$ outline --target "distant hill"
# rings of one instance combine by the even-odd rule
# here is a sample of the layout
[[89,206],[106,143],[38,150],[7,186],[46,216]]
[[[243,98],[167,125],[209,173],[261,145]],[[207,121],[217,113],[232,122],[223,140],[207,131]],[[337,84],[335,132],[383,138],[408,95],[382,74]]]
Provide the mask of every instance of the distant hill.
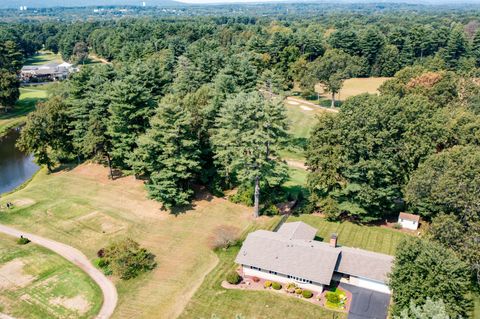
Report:
[[25,6],[28,8],[37,8],[60,7],[73,7],[96,6],[114,6],[129,5],[142,6],[143,2],[145,2],[147,6],[173,6],[182,5],[181,3],[171,0],[0,0],[0,9],[13,8],[20,8],[20,6]]

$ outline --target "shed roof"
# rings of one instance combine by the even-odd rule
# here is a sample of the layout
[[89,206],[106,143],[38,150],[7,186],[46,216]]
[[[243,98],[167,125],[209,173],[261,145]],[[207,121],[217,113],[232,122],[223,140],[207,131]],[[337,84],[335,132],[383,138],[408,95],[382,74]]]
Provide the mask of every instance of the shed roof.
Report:
[[399,214],[399,218],[408,220],[413,221],[419,222],[420,218],[420,216],[418,215],[402,212]]

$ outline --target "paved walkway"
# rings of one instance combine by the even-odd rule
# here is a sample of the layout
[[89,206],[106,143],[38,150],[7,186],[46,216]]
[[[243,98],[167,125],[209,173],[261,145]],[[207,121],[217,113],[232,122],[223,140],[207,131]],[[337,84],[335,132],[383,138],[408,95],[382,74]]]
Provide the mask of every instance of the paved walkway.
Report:
[[117,302],[117,292],[114,285],[103,273],[93,266],[85,255],[78,250],[70,246],[45,238],[32,234],[20,231],[16,229],[0,224],[0,232],[17,238],[22,235],[30,240],[34,243],[44,247],[60,255],[77,266],[89,275],[98,285],[101,289],[103,294],[103,304],[96,318],[99,319],[108,319],[114,312]]
[[286,101],[291,101],[305,105],[311,106],[316,108],[321,109],[328,112],[337,113],[339,112],[339,109],[335,108],[330,108],[322,106],[319,105],[312,102],[310,102],[306,100],[294,97],[287,97]]

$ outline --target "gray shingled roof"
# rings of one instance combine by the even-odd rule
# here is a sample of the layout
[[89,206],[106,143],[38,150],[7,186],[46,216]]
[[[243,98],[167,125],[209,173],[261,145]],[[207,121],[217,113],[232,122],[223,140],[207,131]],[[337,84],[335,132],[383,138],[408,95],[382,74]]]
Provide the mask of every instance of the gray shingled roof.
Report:
[[346,247],[338,247],[341,251],[335,271],[346,274],[352,275],[377,281],[385,283],[387,280],[387,275],[390,271],[392,266],[393,257],[388,255],[372,252],[356,248]]
[[278,231],[278,233],[285,237],[289,239],[293,239],[314,240],[317,230],[309,225],[302,222],[292,222],[290,223],[284,223]]
[[326,243],[312,240],[316,234],[316,229],[302,222],[283,224],[278,232],[259,230],[249,234],[236,258],[236,263],[260,268],[266,270],[274,271],[281,274],[295,276],[326,285],[329,285],[334,271],[370,279],[381,282],[386,282],[387,274],[391,268],[393,257],[387,255],[375,253],[359,249],[346,247],[332,247]]
[[323,242],[304,240],[297,240],[285,238],[281,233],[259,230],[249,234],[236,258],[236,263],[244,265],[252,266],[286,275],[290,275],[302,278],[326,285],[330,283],[336,263],[340,251]]

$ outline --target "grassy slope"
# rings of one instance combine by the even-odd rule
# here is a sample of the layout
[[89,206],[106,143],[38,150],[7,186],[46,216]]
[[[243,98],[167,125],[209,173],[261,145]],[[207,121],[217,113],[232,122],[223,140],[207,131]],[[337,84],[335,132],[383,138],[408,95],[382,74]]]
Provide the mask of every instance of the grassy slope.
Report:
[[[244,316],[241,318],[285,318],[287,313],[289,318],[331,318],[334,313],[320,307],[295,298],[280,295],[266,291],[251,291],[229,290],[225,289],[220,286],[226,275],[230,271],[235,268],[234,259],[240,247],[233,247],[225,251],[219,251],[218,254],[220,261],[216,268],[207,276],[201,286],[187,306],[185,310],[180,317],[182,319],[214,318],[228,319],[233,318],[237,315]],[[273,229],[279,219],[278,217],[270,220],[267,225],[254,225],[248,231],[252,231],[256,228]],[[343,314],[338,314],[337,318],[340,319],[347,317]]]
[[[26,275],[33,276],[32,281],[24,286],[9,287],[0,291],[0,311],[18,318],[91,318],[97,313],[101,305],[102,298],[100,289],[88,276],[75,266],[54,253],[41,247],[31,244],[22,246],[15,243],[15,239],[11,237],[0,235],[0,280],[12,280],[12,278],[1,278],[2,267],[9,262],[24,262],[23,271]],[[59,297],[71,298],[81,295],[90,305],[85,313],[81,315],[75,311],[64,306],[51,304],[52,299]]]
[[[337,100],[343,101],[352,96],[358,95],[364,93],[369,93],[373,94],[378,93],[378,88],[389,78],[385,77],[371,77],[369,78],[354,78],[345,80],[342,88],[339,93],[336,97]],[[329,93],[324,93],[323,89],[320,85],[316,85],[316,91],[320,93],[322,96],[330,101],[331,97]]]
[[318,229],[317,236],[326,241],[328,241],[332,233],[338,233],[338,244],[346,246],[360,248],[376,252],[393,255],[397,246],[402,239],[409,235],[395,230],[374,226],[359,225],[348,222],[329,222],[320,216],[312,215],[302,215],[297,217],[293,216],[289,217],[288,222],[302,221]]
[[21,88],[20,91],[21,94],[16,106],[13,110],[6,113],[0,112],[0,136],[6,133],[10,129],[17,126],[22,124],[25,120],[28,113],[32,111],[35,107],[35,103],[47,97],[47,89],[49,85],[41,85],[35,86]]
[[181,313],[183,308],[207,274],[215,267],[218,258],[207,246],[208,237],[212,234],[215,227],[225,224],[243,229],[251,223],[251,209],[231,203],[223,199],[207,197],[195,202],[195,208],[177,216],[162,212],[158,203],[146,199],[146,195],[142,183],[129,176],[109,182],[106,169],[97,165],[83,165],[70,171],[64,171],[49,175],[42,170],[24,189],[2,198],[1,202],[12,201],[16,208],[0,214],[0,223],[7,224],[72,245],[85,253],[89,258],[94,259],[97,250],[116,238],[130,236],[139,242],[157,256],[158,267],[152,272],[130,281],[121,281],[116,283],[119,294],[119,302],[114,318],[171,318]]
[[62,58],[60,54],[55,54],[51,52],[47,51],[42,51],[27,59],[24,64],[27,65],[41,65],[50,63],[55,62],[61,63],[63,62]]
[[287,116],[290,122],[290,126],[289,133],[292,138],[290,145],[280,152],[281,157],[285,159],[304,160],[304,146],[306,146],[307,140],[317,120],[317,117],[325,112],[318,109],[309,110],[311,111],[304,110],[298,105],[293,105],[286,102],[285,104],[287,111]]

